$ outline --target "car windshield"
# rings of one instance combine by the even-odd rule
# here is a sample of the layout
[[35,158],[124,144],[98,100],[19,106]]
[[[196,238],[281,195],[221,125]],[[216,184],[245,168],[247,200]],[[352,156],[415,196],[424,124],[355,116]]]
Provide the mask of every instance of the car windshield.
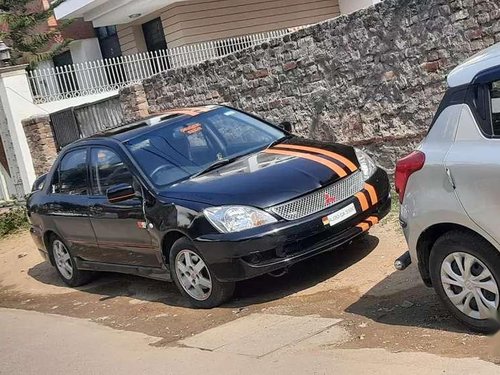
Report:
[[161,188],[210,170],[211,166],[216,167],[239,157],[262,149],[286,136],[284,132],[244,113],[226,107],[222,107],[189,118],[183,117],[158,126],[152,130],[124,143],[139,165],[155,186]]

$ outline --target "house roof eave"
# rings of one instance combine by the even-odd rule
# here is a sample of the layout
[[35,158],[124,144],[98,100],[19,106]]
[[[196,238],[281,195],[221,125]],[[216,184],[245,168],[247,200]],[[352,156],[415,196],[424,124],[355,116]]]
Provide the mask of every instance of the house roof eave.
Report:
[[77,18],[82,18],[93,23],[95,27],[122,24],[130,22],[136,17],[148,15],[173,3],[179,2],[185,0],[153,0],[147,1],[125,0],[116,0],[112,2],[104,0],[66,0],[53,10],[57,20]]

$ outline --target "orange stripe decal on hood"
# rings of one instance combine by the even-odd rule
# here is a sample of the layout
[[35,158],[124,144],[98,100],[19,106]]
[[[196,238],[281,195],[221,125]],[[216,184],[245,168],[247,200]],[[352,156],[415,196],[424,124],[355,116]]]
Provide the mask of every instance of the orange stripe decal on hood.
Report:
[[358,169],[354,163],[345,157],[334,152],[333,152],[319,148],[313,147],[296,145],[288,144],[279,144],[274,147],[282,149],[291,149],[296,150],[307,151],[317,153],[331,158],[340,162],[346,166],[351,172],[355,172]]
[[283,155],[288,156],[292,156],[309,160],[314,161],[327,167],[336,173],[340,178],[347,176],[347,172],[341,167],[333,162],[323,158],[309,154],[305,153],[285,150],[280,150],[272,148],[273,149],[268,149],[264,151],[265,153]]

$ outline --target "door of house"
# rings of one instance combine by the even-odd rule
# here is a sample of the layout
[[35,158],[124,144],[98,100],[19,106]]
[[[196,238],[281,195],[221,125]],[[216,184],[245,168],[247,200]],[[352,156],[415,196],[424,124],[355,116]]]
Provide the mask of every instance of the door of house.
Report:
[[166,49],[167,45],[164,32],[162,23],[161,18],[157,18],[142,25],[146,46],[148,51],[156,51]]
[[[163,25],[160,17],[143,24],[142,27],[145,41],[147,49],[150,52],[158,51],[167,49],[167,43],[165,37]],[[161,67],[159,63],[154,58],[152,61],[152,67],[156,73],[161,72]],[[170,67],[170,66],[167,59],[167,66]]]
[[105,27],[100,27],[95,29],[99,42],[103,58],[109,58],[118,57],[122,55],[122,53],[118,36],[116,26],[107,26]]
[[[122,52],[117,32],[116,26],[106,26],[104,27],[99,27],[95,29],[99,42],[101,53],[104,59],[116,58],[122,56]],[[111,64],[106,67],[106,73],[108,80],[111,84],[120,84],[127,81],[126,75],[122,64]]]

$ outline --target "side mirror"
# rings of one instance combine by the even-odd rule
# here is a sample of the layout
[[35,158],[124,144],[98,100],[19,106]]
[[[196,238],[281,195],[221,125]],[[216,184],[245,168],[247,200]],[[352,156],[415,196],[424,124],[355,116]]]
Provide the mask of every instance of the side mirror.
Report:
[[123,202],[136,197],[135,190],[131,185],[127,184],[119,184],[114,186],[113,186],[106,191],[107,200],[111,203],[118,203]]
[[288,121],[283,121],[283,122],[279,124],[279,127],[288,132],[292,132],[292,124]]
[[32,192],[34,192],[43,189],[47,175],[48,174],[44,174],[36,179],[32,187]]

